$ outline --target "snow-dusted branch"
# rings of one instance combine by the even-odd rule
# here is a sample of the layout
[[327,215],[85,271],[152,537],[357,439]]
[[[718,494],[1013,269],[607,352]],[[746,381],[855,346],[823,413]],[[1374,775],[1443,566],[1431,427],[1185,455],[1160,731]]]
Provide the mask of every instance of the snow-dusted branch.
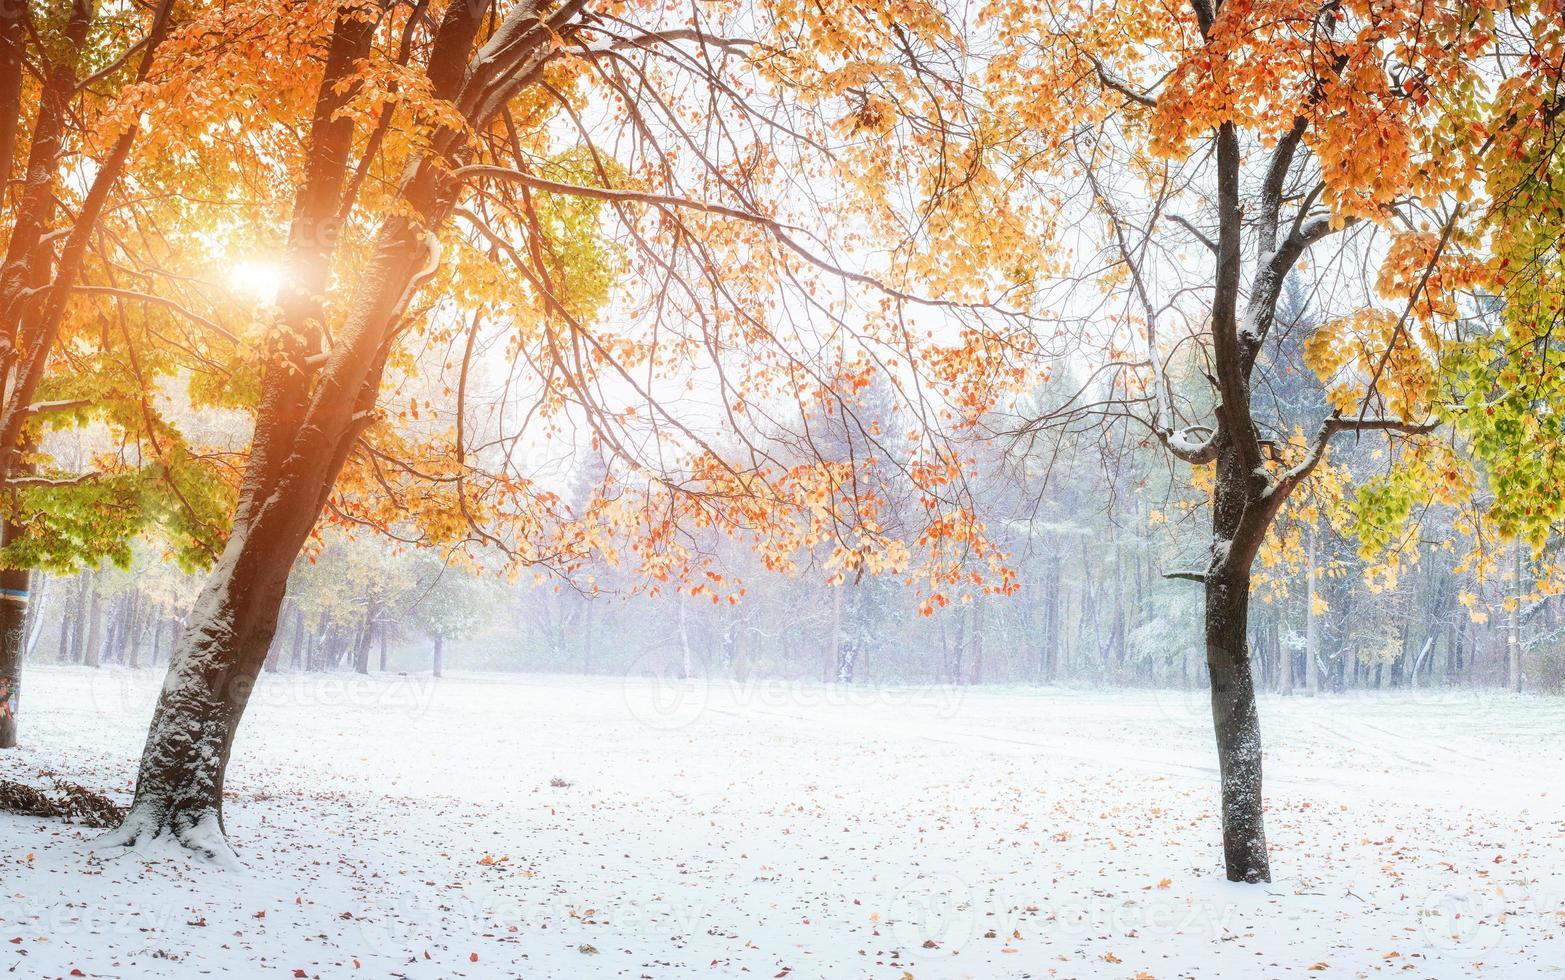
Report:
[[84,408],[92,403],[87,399],[66,399],[62,400],[35,402],[26,407],[28,414],[35,417],[43,414],[69,412]]
[[1266,492],[1265,497],[1283,499],[1314,470],[1324,457],[1331,439],[1338,433],[1352,431],[1387,431],[1415,435],[1427,434],[1439,427],[1439,421],[1413,422],[1391,417],[1347,418],[1334,413],[1323,421],[1303,460],[1282,474]]
[[1215,460],[1220,439],[1219,429],[1202,425],[1192,425],[1176,431],[1167,429],[1157,429],[1157,435],[1163,445],[1172,455],[1185,462],[1197,465],[1209,463]]
[[32,488],[62,488],[80,485],[99,478],[102,474],[96,471],[89,471],[70,477],[62,477],[56,478],[36,476],[24,476],[14,477],[7,481],[7,489]]

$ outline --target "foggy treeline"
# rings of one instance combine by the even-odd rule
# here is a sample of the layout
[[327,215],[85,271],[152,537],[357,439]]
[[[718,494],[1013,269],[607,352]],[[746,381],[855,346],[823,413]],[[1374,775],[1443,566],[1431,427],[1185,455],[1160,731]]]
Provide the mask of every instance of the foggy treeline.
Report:
[[[1022,584],[1012,596],[981,595],[923,611],[927,590],[888,576],[836,582],[807,554],[793,577],[769,572],[743,542],[713,540],[709,550],[745,591],[737,603],[648,588],[604,566],[568,584],[553,578],[512,581],[428,551],[394,545],[375,533],[326,532],[323,545],[294,571],[266,669],[286,671],[406,671],[479,670],[783,678],[836,683],[1205,686],[1198,584],[1168,574],[1203,564],[1202,494],[1141,446],[1131,427],[1035,432],[1022,439],[1009,419],[995,418],[996,437],[978,447],[980,481],[969,488]],[[1323,512],[1307,525],[1289,529],[1306,563],[1262,569],[1250,622],[1251,653],[1261,685],[1279,692],[1501,685],[1558,693],[1565,679],[1561,639],[1565,598],[1534,594],[1529,560],[1509,548],[1499,573],[1482,580],[1461,569],[1465,550],[1450,514],[1428,513],[1398,558],[1394,584],[1374,575],[1350,538]],[[147,667],[163,663],[202,578],[185,574],[143,542],[128,570],[106,565],[44,582],[28,632],[33,661]],[[1373,445],[1346,446],[1338,458],[1359,476],[1390,465]],[[1319,398],[1311,383],[1297,378],[1279,400]]]

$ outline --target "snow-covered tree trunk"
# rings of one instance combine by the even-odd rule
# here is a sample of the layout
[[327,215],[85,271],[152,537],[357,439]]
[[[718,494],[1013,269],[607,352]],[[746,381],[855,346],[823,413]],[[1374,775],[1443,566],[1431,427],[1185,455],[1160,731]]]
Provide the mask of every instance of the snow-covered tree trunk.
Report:
[[1257,882],[1270,880],[1263,815],[1262,780],[1262,744],[1246,635],[1248,612],[1249,578],[1248,571],[1224,577],[1215,577],[1206,584],[1206,638],[1213,718],[1218,750],[1222,800],[1224,856],[1230,880]]
[[[470,151],[465,133],[441,129],[406,162],[396,204],[386,210],[334,331],[324,332],[325,294],[347,182],[354,120],[340,110],[353,95],[356,70],[374,35],[374,22],[359,4],[343,4],[333,28],[291,228],[285,278],[278,305],[283,323],[268,348],[252,442],[229,540],[189,617],[173,654],[148,733],[132,807],[107,842],[129,845],[164,834],[216,859],[232,858],[221,820],[224,775],[238,725],[276,629],[289,572],[360,435],[372,423],[384,368],[411,294],[439,265],[439,244],[433,233],[448,217],[460,187],[449,175]],[[474,131],[491,124],[521,82],[539,69],[584,0],[566,0],[542,23],[536,2],[521,2],[508,8],[481,49],[473,48],[490,9],[487,3],[448,4],[436,29],[424,67],[432,97],[451,101]]]
[[1262,744],[1248,641],[1248,619],[1251,577],[1251,556],[1259,541],[1234,541],[1237,534],[1264,534],[1264,527],[1245,526],[1243,519],[1248,501],[1248,481],[1237,453],[1227,448],[1218,457],[1213,511],[1214,557],[1204,582],[1206,653],[1214,727],[1218,751],[1225,864],[1229,881],[1270,882],[1263,812]]
[[[221,822],[223,779],[236,731],[275,632],[290,570],[311,531],[348,456],[368,421],[388,349],[385,337],[414,273],[428,262],[423,240],[406,219],[394,218],[383,229],[371,265],[347,312],[345,332],[322,370],[316,387],[292,405],[275,390],[262,391],[262,404],[297,420],[294,427],[257,424],[257,433],[270,432],[268,452],[255,452],[248,461],[230,539],[201,593],[174,650],[145,744],[134,801],[121,828],[107,837],[108,842],[129,845],[166,834],[213,859],[232,860]],[[268,377],[271,384],[292,384],[291,377]]]
[[[27,568],[0,568],[0,749],[16,747],[17,741],[17,723],[21,685],[21,674],[26,642],[27,613],[31,575]],[[20,529],[7,523],[0,531],[0,543],[9,540]]]
[[858,645],[856,637],[851,637],[839,643],[838,654],[838,660],[835,678],[836,683],[851,684],[855,681],[855,671],[858,655]]
[[1294,656],[1294,647],[1291,642],[1291,637],[1284,637],[1280,620],[1274,630],[1278,659],[1278,689],[1282,695],[1291,697],[1295,689]]
[[139,769],[134,800],[121,827],[106,842],[128,845],[166,834],[212,859],[231,860],[232,853],[224,838],[222,814],[223,780],[237,727],[272,641],[291,565],[315,521],[319,506],[317,490],[297,484],[280,487],[249,515],[240,515],[216,567],[198,597],[171,656],[168,674],[155,709]]

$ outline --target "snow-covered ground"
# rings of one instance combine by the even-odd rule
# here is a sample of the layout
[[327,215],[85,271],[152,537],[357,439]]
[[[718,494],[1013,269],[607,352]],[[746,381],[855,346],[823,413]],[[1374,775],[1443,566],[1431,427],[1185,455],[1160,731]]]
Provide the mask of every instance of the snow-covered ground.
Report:
[[[39,976],[239,975],[409,977],[1005,977],[1553,976],[1565,973],[1565,702],[1482,693],[1264,701],[1274,885],[1234,886],[1221,877],[1208,711],[1201,694],[1014,689],[894,688],[501,675],[352,677],[270,675],[255,692],[228,777],[227,828],[249,870],[225,872],[172,853],[118,855],[93,849],[94,832],[47,820],[0,816],[0,975]],[[24,749],[0,755],[0,774],[34,781],[44,768],[127,797],[159,674],[108,669],[31,668],[24,693]]]

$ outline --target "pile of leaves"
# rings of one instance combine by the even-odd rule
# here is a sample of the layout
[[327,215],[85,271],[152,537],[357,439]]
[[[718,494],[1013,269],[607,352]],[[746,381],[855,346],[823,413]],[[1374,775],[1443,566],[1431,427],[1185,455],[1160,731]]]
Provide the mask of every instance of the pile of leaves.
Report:
[[49,779],[53,788],[52,793],[12,780],[0,779],[0,810],[27,816],[57,817],[68,822],[96,828],[110,828],[118,826],[124,817],[124,809],[104,795],[45,771],[39,773],[40,777]]

